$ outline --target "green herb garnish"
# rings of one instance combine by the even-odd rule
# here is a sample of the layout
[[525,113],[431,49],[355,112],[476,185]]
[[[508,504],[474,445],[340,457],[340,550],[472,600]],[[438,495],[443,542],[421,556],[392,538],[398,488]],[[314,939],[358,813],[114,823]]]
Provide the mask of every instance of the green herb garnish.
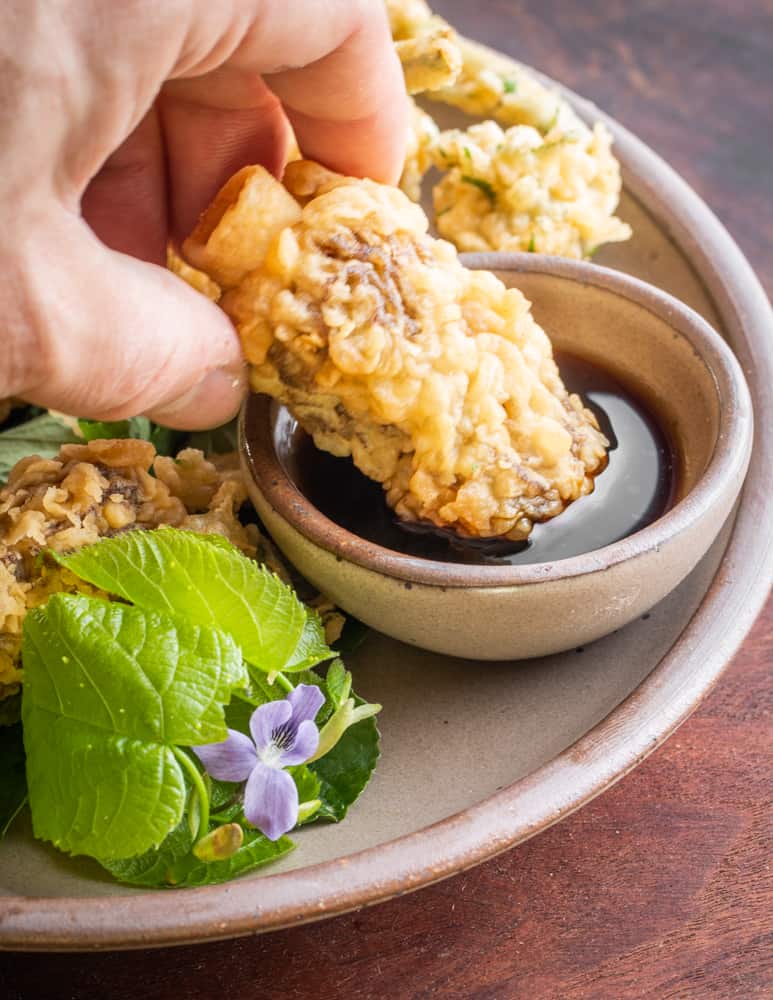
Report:
[[303,670],[331,657],[317,616],[299,601],[292,589],[263,567],[245,557],[223,537],[163,528],[150,532],[138,532],[102,541],[65,556],[54,556],[62,565],[93,585],[140,606],[184,617],[195,624],[217,627],[232,636],[250,665],[267,673]]
[[[379,736],[373,717],[381,706],[364,704],[351,690],[351,674],[335,659],[323,677],[309,667],[335,655],[325,643],[320,620],[287,586],[220,537],[164,528],[126,533],[57,559],[73,573],[128,603],[60,593],[25,618],[22,652],[25,675],[22,704],[23,737],[34,835],[70,853],[92,855],[118,879],[131,884],[162,887],[204,885],[223,881],[279,858],[295,846],[282,830],[319,821],[340,821],[369,780],[379,756]],[[265,777],[265,768],[297,790],[293,815],[276,830],[276,814],[265,827],[243,781],[253,768]],[[0,826],[9,822],[24,803],[23,757],[18,726],[6,728],[3,739],[17,742],[6,755],[5,797],[0,796]],[[284,764],[275,755],[291,751],[298,732],[266,729],[265,716],[287,719],[290,712],[315,720],[320,742]],[[233,760],[248,758],[245,774],[219,773],[217,761],[230,753]],[[301,707],[314,697],[310,716]]]
[[490,183],[486,180],[468,175],[462,175],[461,179],[463,182],[476,187],[486,195],[492,205],[496,203],[496,194],[494,189]]
[[31,455],[37,455],[43,458],[54,458],[64,443],[83,443],[70,426],[63,422],[59,417],[47,413],[38,416],[0,432],[0,484],[6,481],[11,470],[18,461]]
[[511,94],[516,92],[517,88],[517,83],[514,79],[508,78],[503,78],[503,89],[504,93]]
[[236,687],[248,682],[238,646],[226,633],[212,627],[205,628],[152,611],[79,595],[57,594],[42,608],[31,611],[25,620],[23,646],[25,678],[22,711],[30,804],[35,835],[73,854],[88,854],[101,859],[129,857],[159,845],[181,820],[186,802],[186,775],[178,748],[223,739],[227,736],[223,707]]

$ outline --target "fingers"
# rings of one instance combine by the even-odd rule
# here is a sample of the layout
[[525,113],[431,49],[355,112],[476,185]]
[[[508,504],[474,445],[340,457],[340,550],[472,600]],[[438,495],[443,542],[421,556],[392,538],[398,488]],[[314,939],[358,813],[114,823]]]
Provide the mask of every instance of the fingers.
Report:
[[171,225],[177,239],[188,234],[199,214],[229,175],[247,163],[259,162],[277,174],[283,168],[286,146],[286,123],[277,103],[278,97],[295,130],[302,153],[337,171],[392,182],[397,180],[402,166],[408,122],[405,88],[382,4],[371,0],[326,0],[325,4],[301,0],[255,0],[242,6],[244,26],[230,53],[213,55],[204,43],[207,33],[224,31],[223,25],[213,23],[221,8],[208,5],[201,13],[202,26],[174,73],[177,78],[165,86],[161,106],[169,162]]
[[266,75],[267,82],[282,101],[304,155],[342,173],[365,176],[388,183],[397,183],[403,164],[408,123],[408,107],[402,71],[395,52],[382,3],[358,4],[359,9],[356,26],[334,50],[311,64]]
[[85,191],[81,204],[82,214],[98,237],[111,248],[144,260],[160,264],[164,262],[167,242],[166,187],[163,142],[156,109],[151,109],[122,145],[111,155]]
[[259,76],[232,74],[213,79],[208,77],[187,81],[186,85],[166,88],[158,101],[166,146],[171,195],[170,227],[173,238],[181,242],[194,227],[202,211],[230,176],[246,164],[261,164],[276,175],[280,175],[286,158],[290,135],[289,126],[278,99],[265,85]]
[[[164,269],[109,250],[96,239],[83,222],[63,212],[46,221],[45,270],[27,266],[22,282],[27,326],[12,324],[10,337],[35,343],[34,362],[29,357],[24,384],[7,387],[33,402],[80,416],[111,420],[144,413],[170,426],[193,429],[218,425],[230,419],[237,411],[244,387],[243,362],[236,332],[221,310]],[[25,352],[25,343],[11,343],[11,354]],[[32,252],[32,264],[42,255]]]

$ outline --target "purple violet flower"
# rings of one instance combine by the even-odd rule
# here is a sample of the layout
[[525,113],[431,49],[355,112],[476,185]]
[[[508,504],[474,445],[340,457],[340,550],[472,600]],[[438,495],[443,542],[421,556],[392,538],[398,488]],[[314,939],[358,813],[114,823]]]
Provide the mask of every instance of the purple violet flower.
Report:
[[244,796],[244,816],[269,839],[274,841],[294,827],[297,821],[299,805],[297,789],[293,778],[283,769],[288,766],[303,764],[315,754],[319,743],[319,731],[314,720],[325,699],[322,691],[317,686],[300,684],[285,698],[260,705],[252,714],[249,725],[252,738],[229,728],[226,741],[193,748],[209,774],[218,780],[238,782],[246,781]]

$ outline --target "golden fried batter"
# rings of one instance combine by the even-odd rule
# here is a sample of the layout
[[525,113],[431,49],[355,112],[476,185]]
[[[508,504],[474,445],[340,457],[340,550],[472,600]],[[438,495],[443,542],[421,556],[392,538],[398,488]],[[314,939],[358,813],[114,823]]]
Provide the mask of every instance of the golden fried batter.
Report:
[[[426,522],[470,536],[525,538],[534,523],[558,515],[570,501],[592,490],[592,476],[604,466],[606,442],[592,414],[563,387],[547,337],[531,317],[529,304],[519,290],[507,289],[493,274],[465,270],[451,244],[428,237],[425,214],[399,190],[367,180],[344,178],[302,161],[288,167],[284,180],[289,193],[304,198],[298,221],[264,234],[266,258],[225,293],[220,303],[236,323],[251,370],[251,387],[286,403],[320,448],[340,456],[350,456],[365,474],[383,485],[388,502],[404,520]],[[241,182],[254,190],[236,194],[239,203],[256,203],[261,189],[276,182],[259,166]],[[208,227],[187,240],[183,250],[201,260],[199,239],[212,240],[218,226],[210,216]],[[237,222],[230,206],[223,213],[229,227]]]
[[424,0],[386,0],[394,39],[422,39],[438,31],[461,57],[463,66],[452,83],[428,88],[427,98],[455,106],[472,116],[495,119],[467,129],[434,134],[420,118],[415,118],[401,187],[415,200],[419,200],[421,181],[431,163],[447,175],[432,190],[438,231],[462,250],[529,250],[577,258],[587,256],[603,243],[628,239],[631,229],[615,217],[621,186],[619,166],[611,150],[611,136],[601,123],[590,130],[559,92],[544,85],[525,67],[455,33],[446,22],[434,15]]
[[421,185],[424,176],[432,164],[434,148],[440,132],[433,118],[411,101],[411,126],[408,133],[405,160],[399,186],[412,200],[418,202],[421,196]]
[[448,172],[432,192],[439,234],[453,241],[461,251],[529,251],[578,258],[589,256],[603,243],[630,238],[630,227],[614,215],[621,187],[619,167],[611,152],[611,138],[604,126],[598,123],[592,132],[585,128],[562,133],[558,126],[543,136],[533,126],[514,126],[504,131],[493,121],[471,126],[466,131],[450,130],[437,136],[430,153],[436,165]]
[[28,609],[42,604],[52,593],[63,591],[97,592],[62,568],[48,565],[37,558],[43,549],[70,551],[131,528],[152,528],[166,524],[203,533],[220,533],[249,554],[254,554],[256,537],[242,526],[235,515],[247,496],[237,470],[217,467],[198,451],[186,448],[176,460],[157,456],[152,445],[141,440],[96,440],[82,445],[63,445],[57,459],[25,458],[15,466],[0,494],[0,701],[16,692],[22,677],[19,662],[22,623]]

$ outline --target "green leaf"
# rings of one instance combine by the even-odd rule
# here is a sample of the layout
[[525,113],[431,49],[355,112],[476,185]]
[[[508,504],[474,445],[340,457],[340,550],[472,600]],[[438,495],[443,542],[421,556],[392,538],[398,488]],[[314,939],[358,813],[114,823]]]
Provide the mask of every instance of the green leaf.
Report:
[[335,711],[349,696],[351,688],[352,676],[350,672],[346,670],[343,663],[340,659],[335,659],[328,669],[325,680],[327,695]]
[[185,433],[156,424],[145,417],[139,416],[120,421],[107,422],[79,419],[79,426],[86,440],[125,438],[139,439],[152,442],[158,455],[174,455],[181,447],[186,437]]
[[474,186],[484,193],[493,206],[496,201],[496,192],[490,183],[483,179],[468,175],[462,175],[461,180],[465,183]]
[[214,454],[226,454],[238,450],[238,422],[235,418],[232,422],[210,430],[194,432],[189,436],[188,447],[199,449],[207,455]]
[[149,441],[151,436],[151,421],[145,417],[134,417],[126,420],[106,422],[83,419],[79,419],[78,424],[86,441],[102,439],[112,439],[135,438]]
[[352,616],[347,615],[345,621],[344,627],[340,636],[333,645],[336,652],[345,656],[350,654],[357,650],[371,632],[371,628]]
[[[379,733],[374,718],[368,718],[350,727],[330,752],[308,766],[320,780],[321,809],[313,818],[323,818],[336,821],[343,819],[352,803],[357,799],[367,785],[379,759]],[[362,699],[357,699],[358,704],[363,704]]]
[[185,444],[185,440],[187,435],[183,432],[157,424],[153,424],[150,436],[150,440],[159,456],[175,456]]
[[21,459],[35,454],[43,458],[52,458],[57,455],[62,444],[69,443],[83,443],[82,439],[76,436],[72,429],[52,414],[47,413],[0,432],[0,484],[6,481],[13,466]]
[[307,670],[321,662],[329,659],[334,654],[325,641],[324,627],[316,611],[306,608],[307,619],[298,643],[289,660],[283,668],[283,672],[297,672]]
[[534,235],[532,234],[526,251],[531,253],[536,252],[536,248],[535,239]]
[[114,877],[127,884],[157,887],[191,887],[220,883],[273,861],[292,850],[295,845],[287,836],[273,842],[243,821],[244,841],[241,848],[228,859],[209,863],[201,861],[191,853],[193,841],[187,821],[183,819],[169,835],[158,850],[152,850],[133,858],[101,862]]
[[247,681],[239,649],[227,634],[142,609],[79,595],[56,594],[44,607],[31,611],[25,619],[22,650],[25,679],[22,708],[30,803],[35,835],[71,853],[103,858],[130,857],[160,843],[181,819],[185,803],[186,783],[173,748],[222,741],[227,735],[223,709],[234,687]]
[[0,778],[0,840],[4,836],[13,821],[25,804],[27,797],[27,787],[25,773],[25,759],[21,724],[0,728],[0,764],[2,771]]
[[65,556],[55,555],[60,563],[82,578],[107,591],[143,607],[160,610],[201,625],[216,626],[233,637],[248,662],[266,673],[301,670],[331,655],[309,611],[279,578],[247,557],[220,535],[204,535],[163,527],[151,532],[133,532],[102,541]]
[[507,78],[503,78],[503,92],[509,94],[515,93],[517,89],[517,81],[513,79]]
[[21,715],[21,694],[17,693],[0,701],[0,727],[11,726],[20,721]]
[[[321,783],[317,775],[306,764],[302,764],[298,767],[291,767],[287,769],[292,775],[295,786],[298,790],[298,801],[301,805],[305,802],[312,802],[320,797]],[[311,816],[297,825],[304,826],[308,823],[313,823],[320,813],[316,812]]]

